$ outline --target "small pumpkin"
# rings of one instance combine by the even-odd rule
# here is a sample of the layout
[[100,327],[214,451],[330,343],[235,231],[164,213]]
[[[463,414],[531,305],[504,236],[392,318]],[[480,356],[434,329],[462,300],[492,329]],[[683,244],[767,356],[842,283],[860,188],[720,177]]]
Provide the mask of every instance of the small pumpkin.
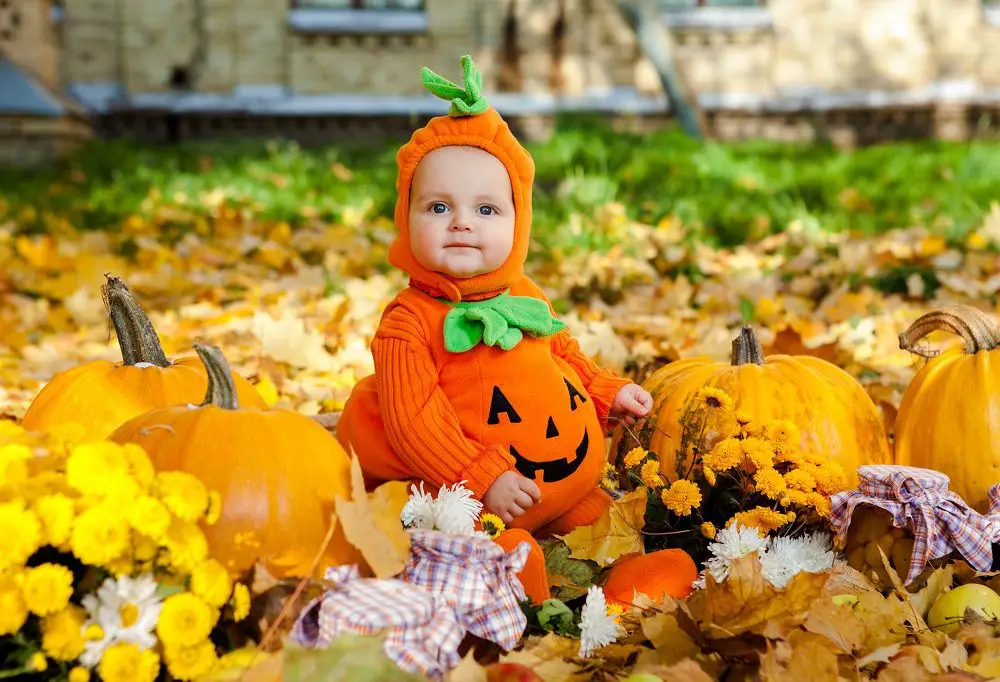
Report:
[[609,572],[603,587],[608,603],[619,603],[627,606],[634,604],[636,592],[647,595],[654,603],[658,603],[666,596],[685,599],[693,590],[693,583],[700,577],[693,558],[681,549],[671,548],[656,551],[648,554],[638,554],[620,559]]
[[[983,514],[989,511],[988,488],[1000,480],[1000,327],[994,319],[976,308],[962,304],[950,304],[920,317],[899,336],[901,349],[931,358],[917,373],[904,392],[895,422],[895,457],[898,464],[941,471],[951,478],[949,489],[962,497],[972,507]],[[951,332],[961,337],[964,346],[947,349],[939,354],[918,348],[918,343],[935,330]]]
[[[203,526],[212,556],[224,563],[234,574],[241,574],[260,559],[276,577],[305,576],[323,542],[334,515],[334,500],[338,497],[350,498],[350,459],[333,436],[310,418],[290,410],[240,406],[227,360],[216,346],[195,345],[197,352],[207,371],[207,395],[200,405],[177,405],[154,409],[121,425],[109,438],[116,443],[138,443],[147,453],[158,471],[178,470],[192,474],[221,496],[221,515],[215,524]],[[327,567],[357,560],[359,555],[347,542],[338,526],[314,574],[319,578]]]
[[[654,399],[648,448],[659,455],[663,474],[671,481],[678,480],[677,467],[687,472],[691,463],[691,452],[676,457],[683,429],[682,419],[688,412],[695,394],[704,387],[719,388],[733,399],[735,409],[757,425],[779,420],[790,420],[801,433],[801,449],[825,456],[841,465],[852,488],[858,482],[856,470],[859,465],[891,463],[891,453],[878,409],[859,383],[836,365],[816,357],[775,354],[766,357],[753,329],[747,324],[733,342],[730,363],[720,363],[707,358],[689,358],[670,363],[652,373],[642,384]],[[611,450],[619,456],[636,444],[623,427],[618,427]],[[706,440],[711,442],[713,434],[705,433]]]
[[[155,407],[199,401],[206,394],[207,376],[200,360],[193,356],[171,361],[165,355],[156,331],[124,281],[117,277],[108,275],[101,289],[106,308],[116,332],[123,360],[120,364],[105,360],[88,362],[56,374],[34,398],[23,419],[24,428],[41,432],[53,426],[77,423],[83,428],[81,435],[86,440],[104,439],[122,423]],[[244,377],[234,377],[237,394],[243,405],[265,407],[265,403],[254,387]]]

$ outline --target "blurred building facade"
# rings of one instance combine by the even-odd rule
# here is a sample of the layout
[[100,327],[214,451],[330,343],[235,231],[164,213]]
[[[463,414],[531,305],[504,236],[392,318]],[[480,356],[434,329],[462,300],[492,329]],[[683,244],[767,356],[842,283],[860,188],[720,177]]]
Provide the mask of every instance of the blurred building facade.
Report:
[[[283,134],[313,140],[406,130],[417,120],[441,112],[441,105],[421,90],[418,72],[421,64],[457,78],[459,55],[472,53],[487,78],[485,85],[503,114],[540,131],[556,112],[575,110],[606,112],[640,125],[656,125],[670,115],[658,75],[611,0],[0,0],[0,59],[14,65],[55,101],[74,100],[87,110],[98,133],[160,139]],[[720,138],[771,137],[800,140],[824,135],[842,144],[931,135],[955,140],[988,133],[1000,106],[1000,0],[643,0],[671,39],[676,67],[704,115],[709,134]],[[0,81],[0,123],[18,109]]]

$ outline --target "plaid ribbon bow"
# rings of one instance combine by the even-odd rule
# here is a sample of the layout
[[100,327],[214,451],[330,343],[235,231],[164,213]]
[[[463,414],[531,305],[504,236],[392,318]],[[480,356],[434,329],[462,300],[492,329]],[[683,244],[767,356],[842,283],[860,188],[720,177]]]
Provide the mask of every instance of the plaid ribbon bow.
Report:
[[299,616],[291,633],[291,641],[306,647],[326,646],[343,633],[370,635],[385,632],[384,653],[402,669],[433,679],[440,679],[461,661],[457,651],[464,636],[464,630],[453,612],[427,592],[418,587],[396,579],[362,579],[355,565],[329,568],[324,579],[333,584],[333,588],[311,602]]
[[449,605],[465,629],[474,635],[495,643],[508,652],[516,646],[527,624],[526,617],[519,604],[527,598],[517,574],[525,565],[531,547],[525,542],[508,552],[487,537],[467,536],[427,530],[411,530],[411,554],[407,564],[400,576],[403,580],[421,587]]
[[333,587],[308,605],[293,625],[291,641],[306,647],[326,646],[342,633],[371,634],[385,632],[384,653],[402,669],[438,680],[461,662],[458,649],[467,631],[509,650],[518,644],[527,622],[519,603],[527,597],[516,574],[525,564],[530,548],[526,542],[509,552],[488,538],[448,534],[436,531],[412,530],[411,557],[403,572],[395,579],[362,579],[355,565],[329,568],[324,577]]
[[949,477],[937,471],[913,467],[884,465],[867,465],[858,468],[859,484],[857,489],[839,493],[831,497],[831,523],[836,533],[836,545],[843,547],[855,508],[862,504],[878,507],[891,514],[893,526],[910,530],[915,536],[909,572],[904,581],[908,586],[924,569],[927,562],[958,550],[973,568],[980,571],[989,571],[993,562],[992,541],[1000,536],[1000,485],[990,489],[991,511],[996,510],[997,514],[986,517],[970,508],[962,498],[948,489]]

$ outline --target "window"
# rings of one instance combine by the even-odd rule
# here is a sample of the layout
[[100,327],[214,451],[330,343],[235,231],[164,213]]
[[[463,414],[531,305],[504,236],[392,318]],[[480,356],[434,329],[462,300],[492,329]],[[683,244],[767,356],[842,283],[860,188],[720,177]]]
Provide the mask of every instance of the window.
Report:
[[387,10],[401,10],[424,11],[424,0],[297,0],[294,5],[301,8],[334,9]]

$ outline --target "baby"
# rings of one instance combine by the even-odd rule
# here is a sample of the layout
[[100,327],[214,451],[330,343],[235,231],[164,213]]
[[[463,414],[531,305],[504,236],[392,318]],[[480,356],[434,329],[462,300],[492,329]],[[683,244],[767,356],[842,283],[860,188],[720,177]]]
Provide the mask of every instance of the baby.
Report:
[[650,411],[653,398],[639,386],[593,364],[566,330],[540,288],[524,274],[523,265],[529,248],[534,162],[481,92],[481,76],[468,56],[462,58],[464,88],[423,69],[424,86],[452,104],[448,115],[434,118],[398,150],[396,223],[399,234],[389,250],[389,261],[410,275],[409,286],[386,307],[371,346],[376,372],[355,385],[339,422],[336,433],[343,446],[357,454],[369,486],[388,480],[425,481],[431,490],[461,482],[506,524],[542,535],[561,534],[596,521],[611,501],[598,486],[605,460],[604,422],[622,419],[630,424]]

